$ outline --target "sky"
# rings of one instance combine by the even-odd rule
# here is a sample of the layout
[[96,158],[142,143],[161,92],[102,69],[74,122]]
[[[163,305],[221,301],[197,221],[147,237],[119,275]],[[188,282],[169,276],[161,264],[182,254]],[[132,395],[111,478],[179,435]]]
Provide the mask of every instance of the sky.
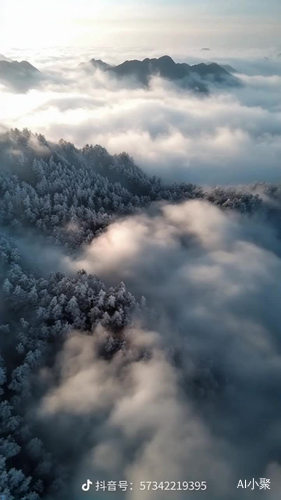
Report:
[[0,54],[15,49],[74,46],[79,47],[100,46],[139,47],[157,49],[169,47],[171,53],[191,47],[209,47],[218,49],[225,46],[228,50],[257,48],[266,50],[274,47],[281,47],[279,37],[281,21],[281,4],[279,0],[234,0],[125,0],[121,4],[115,0],[52,0],[41,2],[34,0],[0,0]]

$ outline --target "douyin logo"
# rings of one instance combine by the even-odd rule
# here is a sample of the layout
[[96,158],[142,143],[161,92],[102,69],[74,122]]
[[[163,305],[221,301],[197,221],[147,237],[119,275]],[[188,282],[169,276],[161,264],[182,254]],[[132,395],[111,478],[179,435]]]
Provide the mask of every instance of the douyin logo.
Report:
[[86,492],[90,490],[91,485],[93,485],[93,482],[88,479],[82,486],[82,490]]

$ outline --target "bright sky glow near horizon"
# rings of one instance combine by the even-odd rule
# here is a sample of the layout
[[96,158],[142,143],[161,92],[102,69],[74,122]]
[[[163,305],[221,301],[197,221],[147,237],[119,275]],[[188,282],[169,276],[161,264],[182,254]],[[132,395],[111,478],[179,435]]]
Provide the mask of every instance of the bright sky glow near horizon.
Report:
[[121,4],[114,0],[50,0],[46,3],[35,0],[0,0],[0,53],[16,49],[55,47],[74,46],[78,47],[101,46],[151,48],[155,50],[168,47],[171,53],[190,47],[209,47],[218,49],[222,47],[230,50],[239,49],[280,49],[281,7],[280,0],[206,0],[125,0]]

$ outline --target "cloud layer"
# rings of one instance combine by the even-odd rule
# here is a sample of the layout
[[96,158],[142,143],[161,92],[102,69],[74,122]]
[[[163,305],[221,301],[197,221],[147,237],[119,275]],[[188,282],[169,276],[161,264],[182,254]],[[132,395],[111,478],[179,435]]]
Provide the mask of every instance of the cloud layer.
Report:
[[[272,477],[272,491],[268,493],[268,498],[277,499],[281,435],[279,423],[280,406],[278,394],[281,371],[280,342],[278,333],[281,261],[279,256],[280,242],[273,227],[267,226],[258,217],[251,219],[225,212],[204,201],[189,201],[178,205],[161,205],[153,207],[149,213],[124,219],[113,224],[85,250],[79,261],[72,261],[72,266],[96,273],[110,283],[123,278],[137,296],[145,295],[149,307],[140,324],[125,332],[123,349],[108,362],[97,355],[105,331],[98,330],[93,339],[73,333],[58,360],[54,382],[42,406],[43,418],[61,419],[62,428],[70,418],[68,432],[78,417],[88,438],[79,456],[81,464],[74,483],[79,485],[85,476],[125,476],[130,482],[144,479],[182,479],[187,476],[209,482],[208,498],[241,500],[241,491],[236,489],[239,478]],[[127,495],[132,500],[146,498],[143,494],[132,492]]]
[[[79,418],[80,426],[79,437],[81,441],[77,450],[80,462],[70,489],[74,498],[82,498],[81,485],[87,478],[114,479],[126,479],[134,484],[134,490],[125,497],[133,500],[150,499],[152,493],[139,491],[139,481],[152,480],[159,481],[186,480],[187,476],[196,480],[207,480],[216,490],[217,498],[222,498],[226,491],[226,482],[230,481],[231,473],[218,455],[220,444],[215,441],[204,424],[200,420],[189,402],[184,401],[177,379],[177,374],[168,361],[156,333],[135,328],[125,332],[125,349],[117,353],[110,363],[100,357],[99,344],[104,342],[105,332],[100,328],[92,338],[74,333],[67,342],[58,362],[60,385],[45,398],[42,411],[45,416],[58,418],[59,427],[61,422],[68,427],[68,433],[73,425],[66,415],[74,415]],[[170,493],[161,492],[154,493],[155,498],[169,498]],[[225,478],[219,487],[215,487],[218,476]],[[174,493],[175,498],[180,498],[183,493]],[[64,435],[65,429],[61,428],[60,432]],[[60,421],[60,414],[65,416]]]
[[[280,176],[281,123],[280,94],[280,75],[277,62],[268,63],[269,72],[265,61],[254,66],[249,63],[249,72],[238,75],[244,85],[239,89],[224,90],[213,88],[209,97],[196,96],[158,78],[153,79],[149,90],[138,89],[129,81],[126,89],[116,80],[106,77],[104,73],[68,60],[56,62],[56,66],[46,66],[40,88],[32,89],[26,94],[12,94],[7,87],[1,87],[1,121],[7,126],[28,127],[34,131],[41,132],[56,142],[59,136],[80,146],[86,143],[101,144],[113,154],[125,150],[134,157],[135,161],[147,171],[171,180],[182,180],[207,184],[252,182],[257,181],[278,181]],[[238,68],[246,72],[247,64],[237,61]]]

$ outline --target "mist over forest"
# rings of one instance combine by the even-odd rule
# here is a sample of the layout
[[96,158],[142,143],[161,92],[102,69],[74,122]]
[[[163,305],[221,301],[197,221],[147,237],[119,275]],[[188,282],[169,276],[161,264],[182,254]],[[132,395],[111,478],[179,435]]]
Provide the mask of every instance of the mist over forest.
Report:
[[[281,287],[281,203],[280,160],[281,156],[280,57],[222,58],[215,62],[206,47],[207,59],[178,58],[154,54],[115,61],[93,54],[86,57],[63,56],[25,60],[0,55],[0,399],[0,493],[8,500],[81,500],[85,498],[141,500],[199,497],[215,500],[241,500],[254,497],[255,491],[237,489],[238,479],[271,478],[271,489],[257,492],[257,498],[278,500],[281,484],[280,380],[281,376],[280,307]],[[208,492],[150,491],[83,492],[80,487],[88,479],[96,480],[159,481],[207,481]]]

